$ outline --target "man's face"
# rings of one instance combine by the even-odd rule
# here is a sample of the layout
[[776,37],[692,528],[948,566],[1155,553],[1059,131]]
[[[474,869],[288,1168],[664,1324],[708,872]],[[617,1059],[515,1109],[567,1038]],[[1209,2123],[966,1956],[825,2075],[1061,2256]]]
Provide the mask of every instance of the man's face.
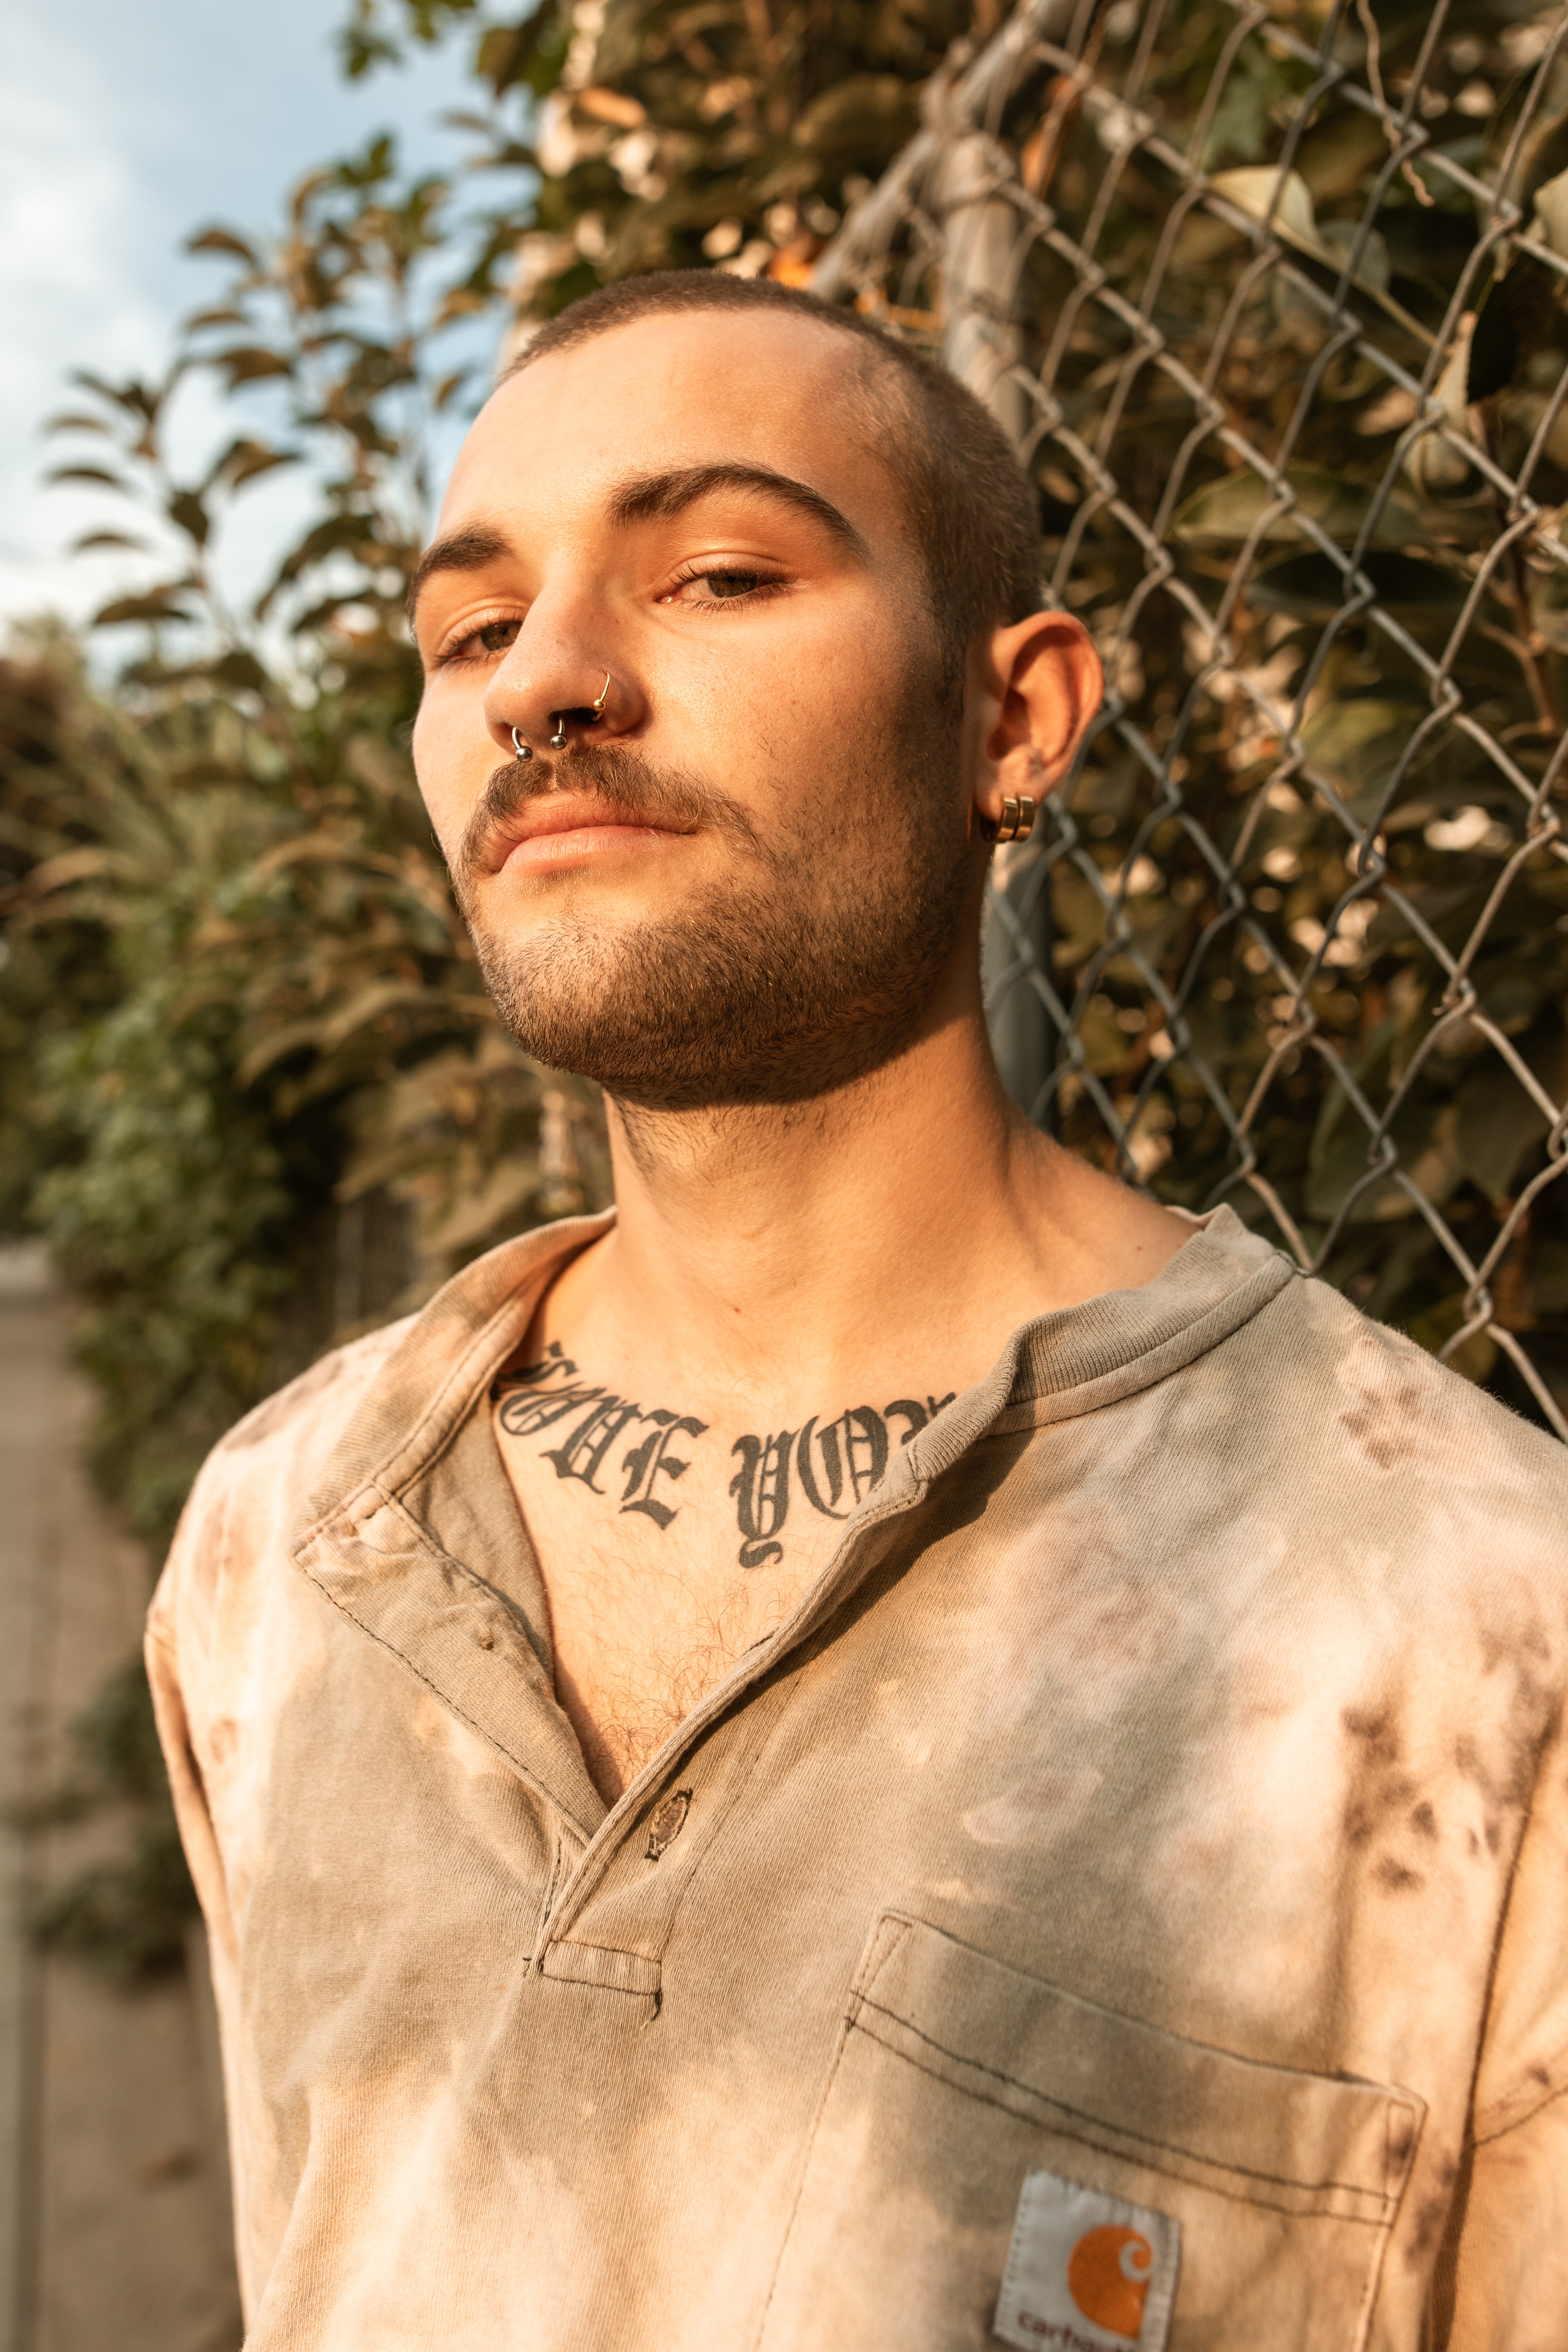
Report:
[[[418,776],[490,990],[512,1034],[541,1061],[596,1077],[625,1100],[673,1107],[804,1097],[872,1068],[910,1041],[953,957],[972,877],[960,753],[961,685],[943,677],[922,562],[897,487],[870,449],[852,344],[813,321],[744,311],[650,317],[540,361],[498,389],[470,432],[449,486],[415,617],[426,682],[414,741]],[[551,751],[552,713],[565,709],[568,747]],[[534,748],[527,763],[513,757],[512,727]],[[609,674],[604,718],[585,720]]]

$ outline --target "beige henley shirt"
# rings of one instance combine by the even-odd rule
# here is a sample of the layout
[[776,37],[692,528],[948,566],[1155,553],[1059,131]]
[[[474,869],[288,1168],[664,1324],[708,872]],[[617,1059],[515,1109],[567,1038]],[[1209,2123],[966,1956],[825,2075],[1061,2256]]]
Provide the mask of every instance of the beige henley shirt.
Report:
[[793,1616],[734,1665],[607,1812],[552,1693],[546,1600],[494,1445],[486,1399],[552,1273],[603,1222],[559,1223],[491,1252],[415,1317],[332,1355],[238,1425],[201,1474],[152,1608],[148,1659],[184,1832],[210,1930],[231,2116],[240,2265],[254,2352],[974,2352],[990,2344],[1301,2352],[1560,2352],[1568,2343],[1568,1764],[1564,1750],[1566,1454],[1217,1212],[1153,1282],[1023,1326],[990,1373],[902,1446]]

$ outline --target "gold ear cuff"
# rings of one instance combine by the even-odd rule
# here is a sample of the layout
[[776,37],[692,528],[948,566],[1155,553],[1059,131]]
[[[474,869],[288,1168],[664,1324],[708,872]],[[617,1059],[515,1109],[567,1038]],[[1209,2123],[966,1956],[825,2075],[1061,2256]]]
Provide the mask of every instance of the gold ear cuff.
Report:
[[1005,797],[1001,814],[994,838],[996,843],[1001,844],[1027,837],[1032,829],[1036,812],[1034,798],[1025,795]]

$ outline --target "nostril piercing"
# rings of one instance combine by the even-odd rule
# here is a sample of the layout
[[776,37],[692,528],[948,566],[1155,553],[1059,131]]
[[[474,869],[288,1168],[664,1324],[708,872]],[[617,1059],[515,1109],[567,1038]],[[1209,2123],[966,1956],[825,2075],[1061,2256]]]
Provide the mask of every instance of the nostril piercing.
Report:
[[521,761],[530,760],[533,757],[532,747],[521,735],[518,729],[515,725],[510,728],[510,736],[515,757]]
[[552,731],[548,740],[551,750],[559,751],[567,747],[567,719],[574,716],[585,726],[596,725],[604,715],[612,682],[611,674],[607,672],[599,697],[592,704],[551,713]]

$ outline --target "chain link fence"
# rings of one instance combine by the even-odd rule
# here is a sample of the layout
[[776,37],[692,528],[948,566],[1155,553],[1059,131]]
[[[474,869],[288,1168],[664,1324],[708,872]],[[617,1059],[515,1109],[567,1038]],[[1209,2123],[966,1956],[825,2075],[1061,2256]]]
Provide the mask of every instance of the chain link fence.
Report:
[[1025,845],[999,853],[987,929],[987,996],[1003,1070],[1016,1098],[1066,1142],[1188,1207],[1223,1201],[1350,1295],[1568,1439],[1568,876],[1561,714],[1568,693],[1568,17],[1485,7],[1320,6],[1312,0],[1026,0],[984,49],[931,87],[923,127],[817,262],[813,285],[943,354],[1003,420],[1038,484],[1047,600],[1081,616],[1102,649],[1110,688],[1089,743]]

